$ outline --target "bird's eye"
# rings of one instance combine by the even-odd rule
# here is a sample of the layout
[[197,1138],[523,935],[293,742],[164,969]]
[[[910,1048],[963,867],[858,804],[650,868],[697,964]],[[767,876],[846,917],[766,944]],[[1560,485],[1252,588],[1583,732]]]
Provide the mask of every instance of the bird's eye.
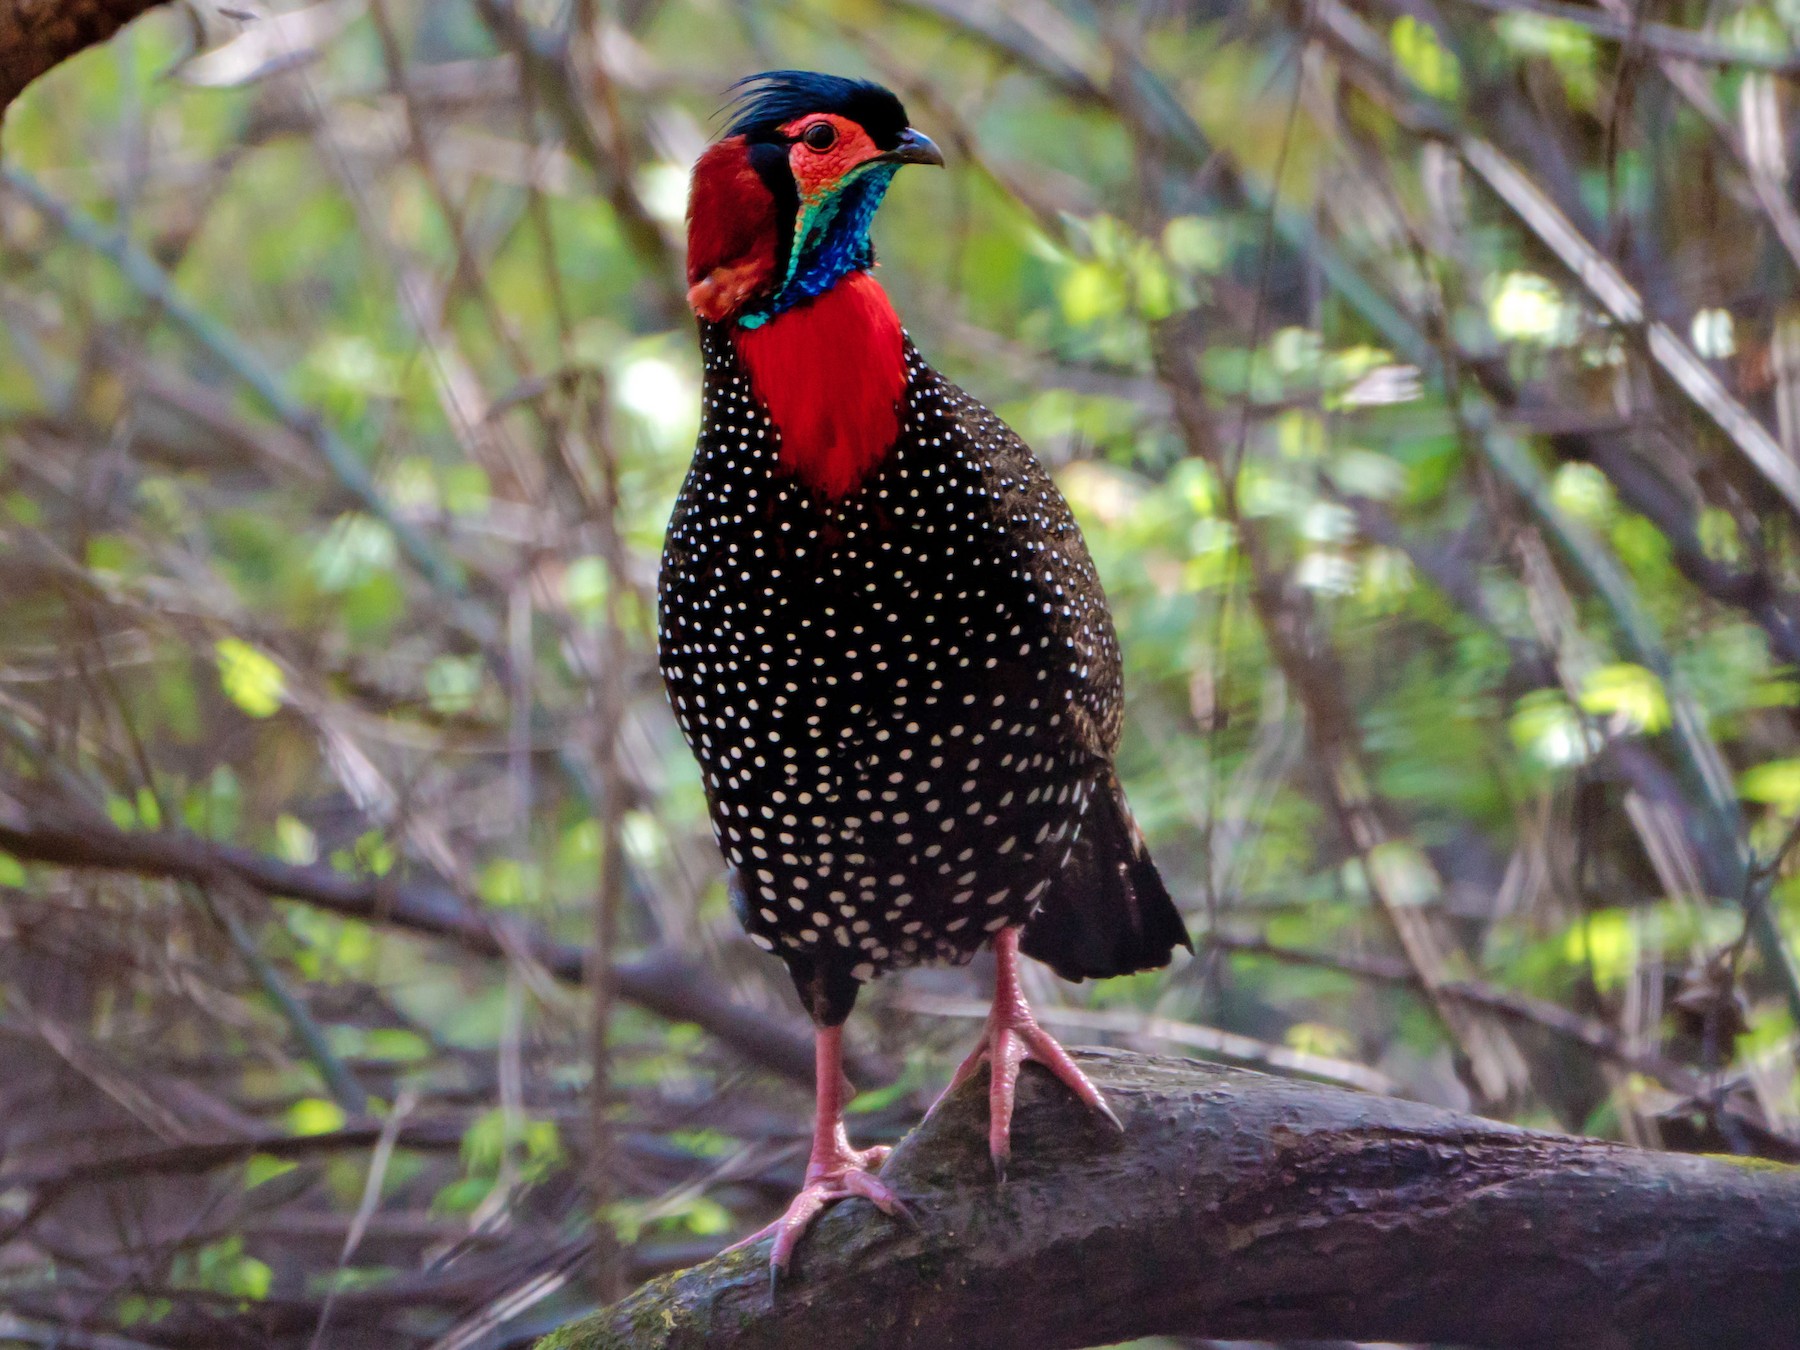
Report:
[[800,139],[814,152],[823,152],[829,150],[837,141],[837,130],[828,122],[818,122],[807,128]]

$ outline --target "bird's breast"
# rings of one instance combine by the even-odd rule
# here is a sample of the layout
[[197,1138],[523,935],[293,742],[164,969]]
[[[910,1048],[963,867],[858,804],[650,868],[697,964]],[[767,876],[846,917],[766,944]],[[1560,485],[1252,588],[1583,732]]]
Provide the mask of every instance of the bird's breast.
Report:
[[902,326],[880,285],[866,272],[851,273],[825,293],[752,328],[739,329],[732,338],[757,400],[766,408],[778,438],[779,464],[814,493],[829,501],[841,501],[858,490],[898,440],[907,382]]

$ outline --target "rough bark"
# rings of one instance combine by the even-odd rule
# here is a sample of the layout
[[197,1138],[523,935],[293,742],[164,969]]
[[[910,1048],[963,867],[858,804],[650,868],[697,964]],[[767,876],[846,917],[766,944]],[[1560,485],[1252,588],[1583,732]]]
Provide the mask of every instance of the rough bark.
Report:
[[771,1302],[764,1244],[649,1283],[618,1305],[548,1337],[539,1350],[930,1348],[979,1345],[990,1350],[1053,1350],[1166,1333],[1233,1338],[1322,1338],[1605,1350],[1800,1346],[1800,1168],[1667,1153],[1526,1130],[1424,1106],[1190,1062],[1087,1050],[1078,1056],[1122,1117],[1123,1135],[1090,1117],[1033,1065],[1024,1072],[1009,1180],[996,1187],[985,1156],[983,1075],[899,1145],[882,1173],[919,1216],[916,1232],[854,1200],[835,1207],[803,1242],[790,1279]]
[[107,40],[117,29],[163,0],[0,0],[0,119],[11,102],[32,80],[89,46]]

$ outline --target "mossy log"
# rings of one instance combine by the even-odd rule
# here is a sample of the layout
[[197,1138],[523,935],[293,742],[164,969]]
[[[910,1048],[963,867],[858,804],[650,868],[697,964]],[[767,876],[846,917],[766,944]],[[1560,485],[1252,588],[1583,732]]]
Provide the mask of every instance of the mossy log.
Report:
[[1513,1127],[1422,1105],[1176,1059],[1091,1050],[1076,1054],[1121,1116],[1122,1134],[1087,1113],[1034,1065],[1024,1071],[1008,1180],[996,1185],[985,1153],[985,1076],[978,1077],[895,1149],[882,1175],[914,1208],[916,1231],[853,1200],[831,1210],[801,1244],[791,1275],[771,1299],[766,1243],[648,1283],[620,1303],[545,1339],[539,1350],[750,1350],[891,1350],[981,1346],[986,1350],[1055,1350],[1167,1333],[1227,1338],[1329,1338],[1595,1350],[1800,1350],[1800,1168],[1664,1153]]

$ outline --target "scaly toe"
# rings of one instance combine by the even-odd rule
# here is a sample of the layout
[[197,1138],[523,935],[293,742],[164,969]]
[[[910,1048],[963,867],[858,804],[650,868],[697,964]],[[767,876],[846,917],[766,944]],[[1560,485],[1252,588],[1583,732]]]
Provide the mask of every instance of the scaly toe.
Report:
[[860,1197],[868,1200],[884,1213],[911,1221],[911,1216],[906,1207],[887,1185],[867,1171],[857,1170],[845,1173],[839,1184],[842,1194],[832,1195],[832,1199]]
[[[841,1170],[813,1176],[789,1205],[785,1213],[774,1222],[725,1248],[728,1253],[774,1237],[770,1259],[771,1297],[789,1267],[797,1245],[827,1207],[851,1198],[866,1199],[883,1212],[917,1229],[918,1221],[890,1188],[862,1166],[852,1165]],[[885,1157],[889,1150],[884,1147],[855,1155],[859,1162],[872,1152]]]

